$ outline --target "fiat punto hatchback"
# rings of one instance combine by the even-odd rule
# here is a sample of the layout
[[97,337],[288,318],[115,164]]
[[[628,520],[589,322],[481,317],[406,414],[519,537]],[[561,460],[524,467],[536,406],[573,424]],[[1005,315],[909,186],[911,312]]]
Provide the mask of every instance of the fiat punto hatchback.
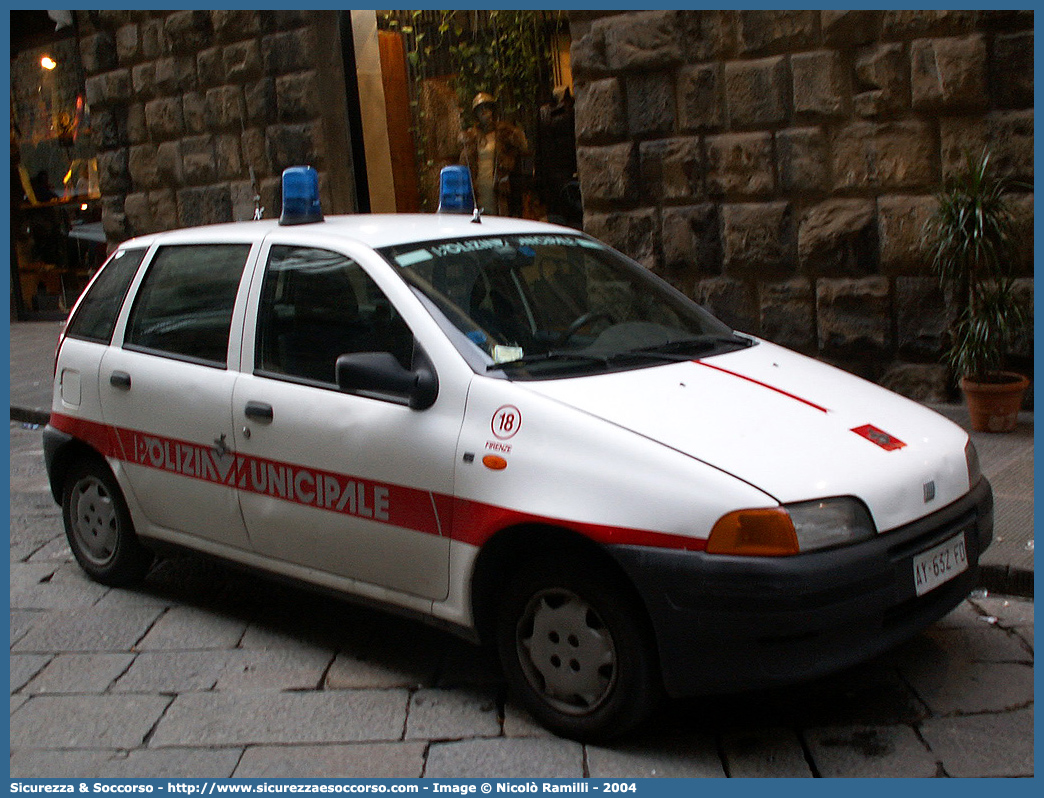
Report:
[[414,614],[497,648],[511,690],[534,716],[561,735],[591,739],[625,732],[646,717],[660,695],[679,696],[785,684],[826,674],[869,658],[919,631],[955,607],[976,584],[979,557],[992,538],[993,496],[965,431],[929,410],[849,374],[729,328],[635,262],[582,233],[538,222],[453,214],[326,217],[287,182],[284,218],[164,232],[127,241],[114,252],[73,309],[58,349],[51,419],[44,436],[48,473],[74,556],[91,578],[120,586],[143,578],[159,545],[186,548]]

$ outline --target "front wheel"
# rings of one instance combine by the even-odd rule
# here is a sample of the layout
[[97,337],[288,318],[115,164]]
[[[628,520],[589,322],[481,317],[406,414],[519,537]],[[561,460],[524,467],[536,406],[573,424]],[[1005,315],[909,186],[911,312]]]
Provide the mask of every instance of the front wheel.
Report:
[[619,736],[642,722],[655,707],[660,693],[654,648],[639,606],[608,568],[570,566],[565,563],[551,563],[524,568],[513,581],[500,608],[498,623],[498,650],[508,683],[526,709],[544,725],[562,736],[584,740],[599,740]]
[[62,508],[67,539],[77,562],[92,579],[110,586],[125,586],[142,580],[151,563],[153,557],[140,543],[135,533],[129,512],[119,487],[108,468],[98,460],[86,459],[76,463],[70,468],[64,483]]

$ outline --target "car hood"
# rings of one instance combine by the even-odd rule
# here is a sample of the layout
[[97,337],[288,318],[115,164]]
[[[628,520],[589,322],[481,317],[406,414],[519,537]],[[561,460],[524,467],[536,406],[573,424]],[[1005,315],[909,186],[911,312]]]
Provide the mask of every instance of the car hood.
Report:
[[856,496],[867,505],[880,532],[920,519],[963,496],[970,488],[965,448],[969,436],[957,425],[918,404],[840,370],[763,341],[748,349],[686,362],[589,377],[526,383],[528,389],[714,466],[762,490],[783,503],[838,496]]

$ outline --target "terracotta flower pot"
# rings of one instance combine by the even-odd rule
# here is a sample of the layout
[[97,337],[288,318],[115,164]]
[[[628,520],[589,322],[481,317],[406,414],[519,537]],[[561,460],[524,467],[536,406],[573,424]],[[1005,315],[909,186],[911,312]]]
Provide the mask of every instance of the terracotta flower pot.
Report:
[[970,415],[972,430],[982,432],[1008,432],[1015,429],[1024,394],[1029,385],[1029,381],[1024,375],[1008,372],[996,372],[994,381],[986,382],[972,382],[965,378],[961,379],[961,388],[965,396]]

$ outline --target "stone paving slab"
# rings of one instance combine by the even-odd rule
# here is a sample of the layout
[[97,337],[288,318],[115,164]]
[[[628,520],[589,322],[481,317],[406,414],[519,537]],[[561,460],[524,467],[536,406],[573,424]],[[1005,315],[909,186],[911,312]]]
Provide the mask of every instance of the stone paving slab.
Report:
[[27,693],[38,695],[45,694],[102,694],[124,673],[134,660],[134,655],[130,653],[60,653],[47,664],[25,689]]
[[237,648],[230,652],[230,656],[214,688],[219,691],[275,690],[284,691],[316,690],[322,686],[324,675],[334,658],[334,652],[310,648],[262,650]]
[[9,774],[11,778],[46,778],[50,779],[93,778],[109,772],[113,758],[122,755],[119,751],[79,750],[60,750],[41,748],[28,748],[12,751],[9,763]]
[[376,744],[258,746],[249,747],[243,754],[234,772],[234,777],[251,778],[351,778],[363,776],[370,778],[418,778],[423,775],[427,742],[414,741]]
[[55,747],[60,748],[115,748],[132,749],[141,746],[145,737],[170,703],[170,697],[158,695],[129,695],[125,696],[101,695],[46,696],[33,697],[12,714],[10,726],[11,739],[20,747],[31,748]]
[[898,778],[928,778],[936,776],[938,770],[936,758],[920,740],[913,728],[904,725],[870,727],[860,726],[813,729],[805,733],[806,741],[818,771],[824,777],[853,778],[879,777]]
[[500,738],[456,741],[430,744],[424,776],[430,778],[483,778],[495,773],[498,778],[580,778],[584,776],[584,749],[579,743],[555,738],[530,738],[512,739]]
[[9,613],[9,626],[10,642],[13,650],[14,645],[22,639],[34,626],[40,620],[48,617],[45,613],[38,611],[21,611],[12,609]]
[[981,622],[976,626],[930,629],[914,643],[909,645],[907,649],[912,649],[920,643],[930,650],[921,654],[921,659],[927,659],[935,653],[950,651],[960,651],[963,659],[975,662],[1020,662],[1032,664],[1033,654],[1029,647],[1013,632],[1000,634],[986,623]]
[[174,749],[140,749],[129,753],[119,752],[99,769],[98,777],[111,779],[132,778],[138,779],[183,778],[186,773],[191,774],[193,778],[227,778],[231,775],[242,753],[240,748],[212,748],[187,747]]
[[158,725],[150,744],[154,747],[195,745],[214,746],[398,740],[402,738],[409,695],[401,690],[273,693],[269,691],[226,693],[188,693],[177,696]]
[[530,737],[555,737],[552,733],[538,723],[524,710],[510,702],[504,702],[501,711],[503,719],[502,726],[504,736],[509,738]]
[[338,654],[327,674],[326,685],[331,689],[415,687],[433,683],[438,669],[438,664],[422,657],[417,657],[415,663],[398,663],[381,658],[372,659],[368,657],[364,659],[343,652]]
[[1023,640],[1031,651],[1034,650],[1034,629],[1031,625],[1027,627],[1019,627],[1015,628],[1014,633]]
[[54,355],[62,322],[23,322],[11,325],[10,347],[11,405],[36,411],[48,411],[50,407],[50,389],[53,378]]
[[47,617],[34,624],[12,648],[15,652],[82,651],[127,651],[142,638],[162,611],[155,607],[140,607],[129,607],[118,615],[102,614],[96,612],[64,611],[47,613]]
[[10,604],[11,608],[41,610],[86,608],[95,604],[108,592],[108,588],[85,578],[80,570],[73,563],[12,563],[10,570]]
[[473,737],[494,737],[500,734],[501,728],[498,716],[496,696],[464,690],[423,689],[412,693],[405,736],[407,740],[425,739],[436,740],[449,740]]
[[727,733],[723,735],[722,746],[725,767],[729,776],[736,778],[809,778],[813,775],[806,759],[801,741],[792,729],[768,727]]
[[1034,725],[1032,708],[1008,713],[933,719],[925,722],[920,729],[922,735],[942,764],[947,774],[954,777],[1022,777],[1034,775]]
[[51,654],[32,654],[22,655],[12,654],[9,660],[9,670],[11,693],[14,693],[22,688],[40,672],[52,659]]
[[983,554],[981,561],[984,566],[1002,566],[1021,569],[1032,572],[1034,568],[1034,502],[1032,498],[1010,497],[996,505],[995,516],[995,538],[992,544]]
[[142,651],[194,649],[226,649],[236,646],[247,626],[247,621],[215,614],[204,609],[184,606],[174,606],[161,616],[137,646]]
[[1034,621],[1033,602],[1007,598],[1003,597],[973,596],[971,603],[981,612],[984,617],[996,619],[996,623],[1005,628],[1019,628],[1024,627],[1033,628]]
[[653,734],[639,742],[626,742],[603,746],[587,745],[587,763],[591,778],[624,778],[645,777],[668,778],[712,778],[723,777],[725,773],[718,751],[715,735],[707,733],[690,734],[680,735]]
[[164,778],[227,778],[231,776],[242,753],[241,749],[181,748],[156,750],[142,749],[129,752],[122,750],[80,751],[70,750],[29,749],[14,752],[10,761],[10,774],[12,778],[38,777],[43,773],[49,778],[159,779]]
[[[54,529],[61,529],[62,520],[56,516],[53,520],[40,519],[41,526],[45,526],[47,536],[42,545],[34,545],[31,551],[20,557],[26,562],[55,564],[56,562],[72,564],[75,560],[63,535],[53,536]],[[16,548],[12,545],[12,551]]]
[[130,666],[113,687],[113,692],[182,694],[208,691],[213,689],[228,665],[232,652],[227,650],[193,650],[181,651],[144,652],[137,655]]
[[1019,663],[988,663],[957,661],[945,664],[926,661],[922,666],[902,671],[912,687],[934,715],[968,714],[1006,711],[1029,705],[1033,700],[1034,677],[1032,665]]

